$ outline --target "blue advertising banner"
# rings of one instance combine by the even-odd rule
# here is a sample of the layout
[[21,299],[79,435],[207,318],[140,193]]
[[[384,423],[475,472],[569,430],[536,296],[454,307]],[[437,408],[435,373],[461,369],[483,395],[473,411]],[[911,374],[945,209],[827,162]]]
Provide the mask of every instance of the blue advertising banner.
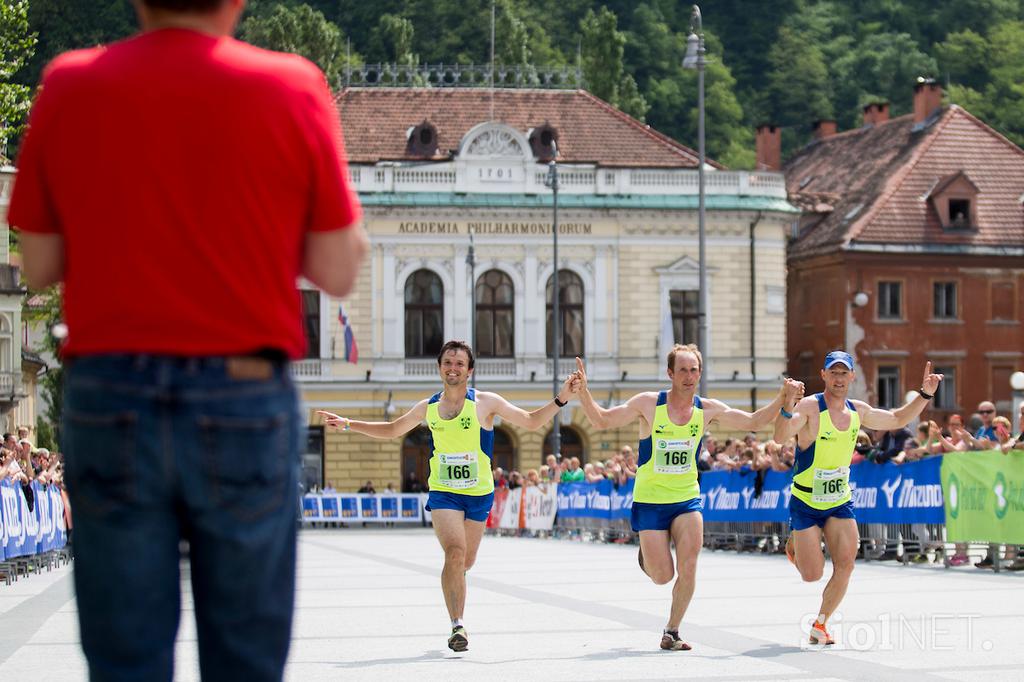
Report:
[[385,522],[396,521],[416,522],[423,520],[422,496],[417,494],[388,494],[382,495],[351,493],[347,494],[308,494],[302,497],[302,520],[309,523],[339,521]]
[[34,504],[30,511],[20,483],[4,479],[0,484],[0,560],[35,554],[63,547],[66,543],[66,527],[64,519],[64,505],[60,490],[53,486],[45,486],[36,481],[31,483]]
[[[944,508],[940,476],[941,456],[901,465],[864,463],[851,467],[850,481],[851,495],[858,521],[864,523],[944,523]],[[748,470],[733,472],[704,472],[700,478],[705,521],[742,522],[787,522],[789,518],[791,472],[766,471],[759,485],[757,473]],[[616,491],[609,480],[598,483],[568,483],[558,485],[558,515],[562,518],[613,520],[629,518],[634,484],[633,479]]]
[[341,520],[354,519],[359,516],[359,495],[344,495],[339,497],[341,512]]
[[[851,467],[850,478],[851,495],[858,523],[944,523],[944,510],[940,476],[941,456],[899,465],[864,462]],[[703,475],[701,484],[705,521],[788,521],[791,473],[770,471],[765,474],[759,495],[756,491],[756,474],[752,472],[708,472]]]
[[733,521],[737,522],[758,521],[788,521],[791,473],[770,471],[764,472],[763,482],[758,491],[756,472],[750,471],[726,472],[722,471],[703,472],[701,479],[701,496],[704,507],[703,516],[706,521]]
[[944,457],[931,457],[926,459],[901,465],[863,463],[851,468],[851,492],[858,522],[865,523],[945,523],[944,501],[941,480],[941,465]]
[[558,516],[565,518],[587,518],[609,520],[629,518],[632,504],[634,482],[631,478],[626,484],[616,489],[611,481],[607,480],[596,483],[561,483],[557,485],[558,508]]
[[395,496],[380,496],[380,517],[386,520],[396,520],[399,516],[399,498]]

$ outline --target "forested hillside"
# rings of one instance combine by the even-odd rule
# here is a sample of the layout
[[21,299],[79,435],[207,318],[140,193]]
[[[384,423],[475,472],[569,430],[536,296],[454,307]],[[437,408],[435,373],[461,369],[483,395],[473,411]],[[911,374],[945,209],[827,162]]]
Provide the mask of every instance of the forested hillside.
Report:
[[[889,100],[894,116],[910,111],[913,80],[922,75],[938,79],[947,89],[948,96],[1019,143],[1024,142],[1024,2],[1017,0],[713,0],[701,5],[708,48],[707,96],[708,154],[733,168],[753,165],[753,125],[768,122],[784,125],[787,149],[806,140],[813,120],[834,117],[842,130],[859,124],[860,107],[869,101]],[[580,65],[589,90],[686,144],[696,145],[696,76],[681,68],[692,4],[667,0],[593,2],[586,0],[496,0],[496,62],[512,66]],[[239,36],[260,45],[302,53],[317,62],[335,80],[344,72],[346,54],[355,62],[441,63],[484,64],[489,61],[492,0],[251,0]],[[44,64],[60,51],[116,39],[133,32],[135,24],[129,0],[29,0],[29,23],[40,39],[34,57],[15,76],[14,81],[34,85]]]

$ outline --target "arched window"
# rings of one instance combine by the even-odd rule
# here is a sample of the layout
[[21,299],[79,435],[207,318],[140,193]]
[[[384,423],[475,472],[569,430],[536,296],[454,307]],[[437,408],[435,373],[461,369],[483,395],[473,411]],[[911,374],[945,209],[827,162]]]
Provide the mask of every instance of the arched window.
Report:
[[512,439],[505,429],[496,427],[494,430],[494,442],[492,454],[492,467],[500,467],[506,472],[512,471],[515,466],[515,448]]
[[[583,308],[584,294],[583,282],[579,276],[568,270],[559,270],[559,305],[561,341],[559,353],[562,357],[584,356],[584,312]],[[552,295],[554,278],[552,274],[547,281],[546,290],[546,350],[548,355],[552,353],[553,323],[553,300]]]
[[[581,465],[587,462],[586,454],[584,450],[582,437],[579,432],[573,426],[565,425],[561,425],[560,429],[561,443],[560,451],[562,459],[573,457],[579,458]],[[553,438],[554,432],[553,428],[548,430],[544,438],[542,451],[541,464],[545,463],[548,455],[553,454]]]
[[512,357],[514,353],[514,286],[510,276],[499,270],[490,270],[479,277],[476,283],[476,326],[475,349],[478,357]]
[[402,478],[401,491],[406,492],[426,492],[429,475],[429,461],[431,454],[431,436],[428,428],[420,426],[405,436],[402,446]]
[[439,352],[444,342],[443,311],[443,285],[440,278],[434,273],[423,268],[410,275],[405,284],[405,357],[435,357]]

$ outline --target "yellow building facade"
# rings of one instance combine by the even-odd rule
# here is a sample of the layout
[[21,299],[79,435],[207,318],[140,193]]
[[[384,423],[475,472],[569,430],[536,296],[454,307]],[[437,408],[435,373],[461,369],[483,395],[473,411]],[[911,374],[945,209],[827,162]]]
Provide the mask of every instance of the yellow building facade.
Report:
[[[353,491],[370,480],[379,492],[389,481],[397,488],[412,475],[423,484],[429,450],[423,430],[393,441],[378,441],[357,434],[323,429],[318,409],[368,421],[392,419],[441,388],[435,350],[447,338],[472,339],[476,319],[476,388],[496,392],[525,409],[537,408],[552,399],[550,290],[553,271],[553,193],[546,185],[549,153],[536,131],[542,126],[559,149],[558,245],[564,353],[557,371],[560,377],[572,372],[576,353],[585,357],[592,395],[602,404],[618,404],[638,392],[666,387],[665,355],[673,342],[695,341],[698,280],[698,193],[695,154],[583,93],[503,92],[505,107],[494,117],[468,93],[464,102],[449,92],[409,113],[384,106],[396,92],[370,89],[338,95],[351,164],[350,173],[361,200],[372,247],[351,297],[340,302],[314,290],[304,291],[310,357],[294,364],[311,434],[305,457],[305,484]],[[772,401],[785,369],[785,251],[795,209],[787,203],[781,174],[731,171],[706,165],[708,296],[708,394],[745,410]],[[574,401],[562,409],[562,454],[592,461],[609,457],[624,443],[636,447],[637,427],[603,432],[594,431]],[[494,465],[525,471],[539,466],[550,443],[550,425],[535,433],[497,424]],[[412,138],[429,126],[442,149],[417,149]],[[359,348],[358,362],[347,361],[343,315]],[[625,144],[604,152],[594,130]],[[400,159],[392,147],[396,135],[407,154]],[[531,100],[531,106],[514,107],[517,95]],[[572,144],[581,135],[588,144]]]

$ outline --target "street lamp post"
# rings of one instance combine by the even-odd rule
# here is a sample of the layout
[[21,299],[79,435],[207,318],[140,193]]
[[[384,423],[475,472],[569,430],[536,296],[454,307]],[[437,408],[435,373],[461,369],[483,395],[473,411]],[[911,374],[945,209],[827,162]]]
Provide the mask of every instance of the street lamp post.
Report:
[[1013,393],[1013,415],[1012,419],[1016,420],[1016,432],[1019,434],[1024,428],[1024,420],[1020,415],[1020,407],[1024,400],[1024,371],[1017,371],[1010,375],[1010,382]]
[[[476,305],[475,266],[474,235],[472,225],[470,225],[468,230],[469,236],[469,246],[465,262],[468,268],[471,294],[471,301],[470,322],[471,326],[470,335],[470,343],[474,352],[479,356],[479,349],[477,348],[476,327]],[[470,376],[471,387],[475,389],[476,370]]]
[[699,6],[693,5],[690,24],[690,33],[687,39],[687,51],[682,64],[683,68],[696,70],[698,78],[698,149],[699,153],[698,184],[699,205],[698,212],[699,252],[698,345],[703,356],[703,364],[699,388],[700,395],[707,395],[706,383],[709,372],[709,363],[710,349],[708,345],[707,328],[708,294],[706,264],[705,212],[705,180],[704,176],[705,156],[705,98],[704,75],[706,64],[701,12]]
[[[552,327],[552,361],[553,365],[552,378],[554,395],[557,396],[560,387],[559,376],[560,343],[561,327],[560,323],[559,294],[558,237],[558,194],[559,188],[557,160],[557,143],[553,138],[551,142],[552,153],[548,168],[548,174],[544,184],[552,189],[553,195],[553,275],[552,310],[553,314]],[[561,409],[554,415],[552,437],[552,450],[558,462],[561,457],[560,448],[561,444],[560,427]]]

